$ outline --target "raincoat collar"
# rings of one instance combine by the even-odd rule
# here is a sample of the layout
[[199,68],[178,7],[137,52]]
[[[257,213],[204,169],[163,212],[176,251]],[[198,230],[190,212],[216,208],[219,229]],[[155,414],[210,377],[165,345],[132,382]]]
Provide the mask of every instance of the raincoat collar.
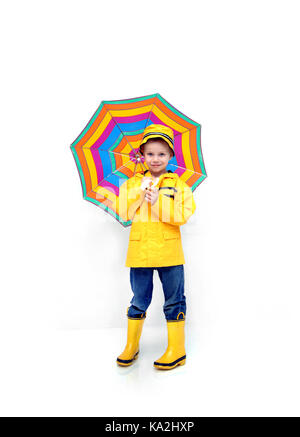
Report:
[[[172,178],[176,179],[178,178],[178,174],[176,173],[174,173],[170,170],[168,170],[168,171],[159,176],[159,180],[166,178]],[[136,173],[135,177],[143,178],[145,176],[149,176],[151,175],[149,170],[148,169],[143,172]]]

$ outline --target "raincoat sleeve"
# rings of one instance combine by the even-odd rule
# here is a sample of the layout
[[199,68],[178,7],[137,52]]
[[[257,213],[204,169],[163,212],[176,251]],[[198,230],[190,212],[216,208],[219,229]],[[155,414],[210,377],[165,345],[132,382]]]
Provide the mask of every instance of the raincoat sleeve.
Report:
[[121,218],[126,221],[133,220],[134,214],[141,204],[144,198],[143,193],[139,186],[133,183],[132,179],[128,179],[127,181],[122,184],[119,191],[118,206],[118,211]]
[[176,192],[174,192],[174,198],[167,195],[162,192],[165,190],[160,190],[158,200],[151,207],[152,213],[158,217],[160,221],[171,224],[176,226],[180,226],[186,223],[191,216],[195,212],[196,206],[191,188],[184,182],[180,181],[176,187]]

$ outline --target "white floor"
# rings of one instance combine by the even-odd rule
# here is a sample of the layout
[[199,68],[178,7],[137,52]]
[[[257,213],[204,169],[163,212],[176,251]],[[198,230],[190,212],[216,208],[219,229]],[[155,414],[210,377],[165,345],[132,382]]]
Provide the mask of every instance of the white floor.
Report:
[[163,326],[156,328],[145,324],[141,342],[140,356],[133,366],[121,369],[115,363],[115,358],[124,348],[126,332],[121,329],[83,330],[52,330],[41,332],[10,332],[9,336],[1,338],[0,410],[2,416],[166,416],[259,416],[300,415],[299,391],[300,387],[299,369],[300,359],[296,327],[286,321],[281,324],[270,321],[247,327],[225,325],[222,331],[212,323],[205,328],[187,326],[186,331],[187,364],[170,371],[158,371],[153,368],[153,361],[163,353],[167,335]]

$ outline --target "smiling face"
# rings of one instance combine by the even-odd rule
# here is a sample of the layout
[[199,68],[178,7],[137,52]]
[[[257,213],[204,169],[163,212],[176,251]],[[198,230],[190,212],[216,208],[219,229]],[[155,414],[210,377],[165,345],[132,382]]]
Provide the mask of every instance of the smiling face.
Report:
[[164,173],[167,165],[169,161],[172,157],[172,152],[170,148],[166,142],[162,140],[150,139],[144,144],[142,149],[145,160],[148,166],[151,173],[154,177],[157,177]]

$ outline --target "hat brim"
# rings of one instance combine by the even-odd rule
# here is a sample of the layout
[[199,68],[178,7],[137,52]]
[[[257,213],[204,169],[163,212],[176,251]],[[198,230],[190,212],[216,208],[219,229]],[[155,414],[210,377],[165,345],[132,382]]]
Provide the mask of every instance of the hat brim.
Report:
[[150,139],[159,138],[165,141],[169,146],[173,154],[173,156],[175,155],[173,147],[173,145],[169,139],[164,136],[158,134],[154,134],[147,138],[144,138],[141,143],[140,146],[140,147],[148,142]]

